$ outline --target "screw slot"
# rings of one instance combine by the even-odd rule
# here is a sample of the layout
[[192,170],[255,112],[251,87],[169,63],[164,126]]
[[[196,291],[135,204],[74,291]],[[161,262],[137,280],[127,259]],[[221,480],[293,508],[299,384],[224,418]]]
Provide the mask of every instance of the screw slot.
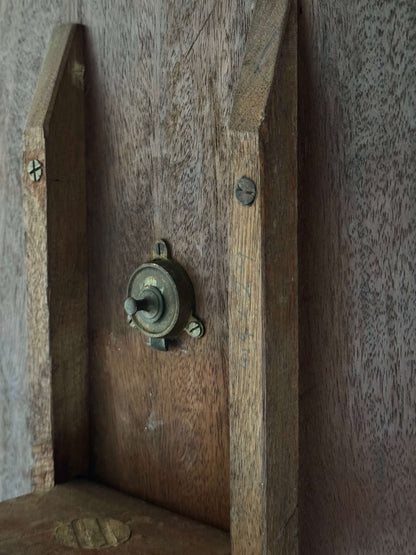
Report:
[[240,204],[246,206],[250,206],[255,201],[257,193],[256,185],[253,180],[245,176],[242,177],[237,180],[237,187],[235,191],[235,195],[237,199]]
[[43,171],[41,162],[35,159],[30,161],[27,167],[27,169],[30,179],[35,182],[39,181],[41,179]]
[[200,338],[204,335],[205,331],[204,325],[201,321],[194,318],[189,322],[188,323],[185,329],[186,331],[191,337],[196,338]]

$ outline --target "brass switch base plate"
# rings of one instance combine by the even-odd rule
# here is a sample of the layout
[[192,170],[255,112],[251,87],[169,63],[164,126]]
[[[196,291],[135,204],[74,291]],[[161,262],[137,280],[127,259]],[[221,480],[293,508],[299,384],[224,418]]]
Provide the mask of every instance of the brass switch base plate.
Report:
[[[133,314],[129,312],[128,321],[131,326],[136,328],[152,339],[174,337],[184,330],[195,339],[203,336],[204,332],[204,327],[201,321],[194,316],[195,302],[194,290],[190,278],[182,266],[171,258],[167,243],[163,240],[157,240],[153,248],[153,260],[143,264],[134,271],[129,280],[127,288],[127,297],[129,309],[131,304],[137,303],[137,311]],[[162,342],[151,340],[150,344],[159,350],[166,350],[161,348]],[[152,310],[145,308],[145,298],[153,301]]]

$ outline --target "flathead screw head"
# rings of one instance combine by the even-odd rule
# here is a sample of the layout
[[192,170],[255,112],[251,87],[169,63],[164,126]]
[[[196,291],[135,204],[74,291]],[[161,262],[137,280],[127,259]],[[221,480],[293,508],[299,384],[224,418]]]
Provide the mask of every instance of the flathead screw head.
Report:
[[253,180],[248,177],[244,176],[239,178],[237,182],[237,186],[235,191],[235,195],[237,199],[240,204],[246,206],[250,206],[254,201],[256,197],[257,191],[256,185]]
[[188,323],[185,329],[188,334],[192,337],[195,338],[199,338],[203,336],[205,331],[204,325],[203,325],[201,321],[195,319],[188,322]]
[[39,181],[41,179],[43,171],[41,162],[35,159],[30,161],[27,167],[27,169],[30,179],[35,182]]

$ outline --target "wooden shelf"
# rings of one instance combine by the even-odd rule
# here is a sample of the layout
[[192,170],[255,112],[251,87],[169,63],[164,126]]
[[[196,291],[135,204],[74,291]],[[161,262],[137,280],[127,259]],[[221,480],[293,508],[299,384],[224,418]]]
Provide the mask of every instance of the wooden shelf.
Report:
[[65,484],[56,486],[48,492],[26,495],[0,504],[0,554],[44,555],[48,553],[89,552],[85,549],[72,549],[60,544],[54,534],[61,524],[70,524],[74,519],[91,518],[112,518],[127,524],[131,530],[131,536],[126,542],[114,548],[118,554],[168,555],[227,555],[231,553],[229,535],[225,532],[173,513],[91,481],[78,479]]

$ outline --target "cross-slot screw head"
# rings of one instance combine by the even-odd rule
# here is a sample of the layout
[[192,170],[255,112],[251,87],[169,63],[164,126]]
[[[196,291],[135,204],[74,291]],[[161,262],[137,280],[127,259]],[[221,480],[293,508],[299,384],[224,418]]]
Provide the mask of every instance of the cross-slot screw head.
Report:
[[29,174],[29,176],[31,180],[36,182],[40,180],[42,176],[43,171],[41,162],[35,159],[30,161],[27,167],[27,170]]
[[253,180],[245,176],[242,177],[237,180],[237,186],[235,191],[235,195],[239,203],[245,206],[251,205],[254,201],[256,197],[257,191],[256,185]]

